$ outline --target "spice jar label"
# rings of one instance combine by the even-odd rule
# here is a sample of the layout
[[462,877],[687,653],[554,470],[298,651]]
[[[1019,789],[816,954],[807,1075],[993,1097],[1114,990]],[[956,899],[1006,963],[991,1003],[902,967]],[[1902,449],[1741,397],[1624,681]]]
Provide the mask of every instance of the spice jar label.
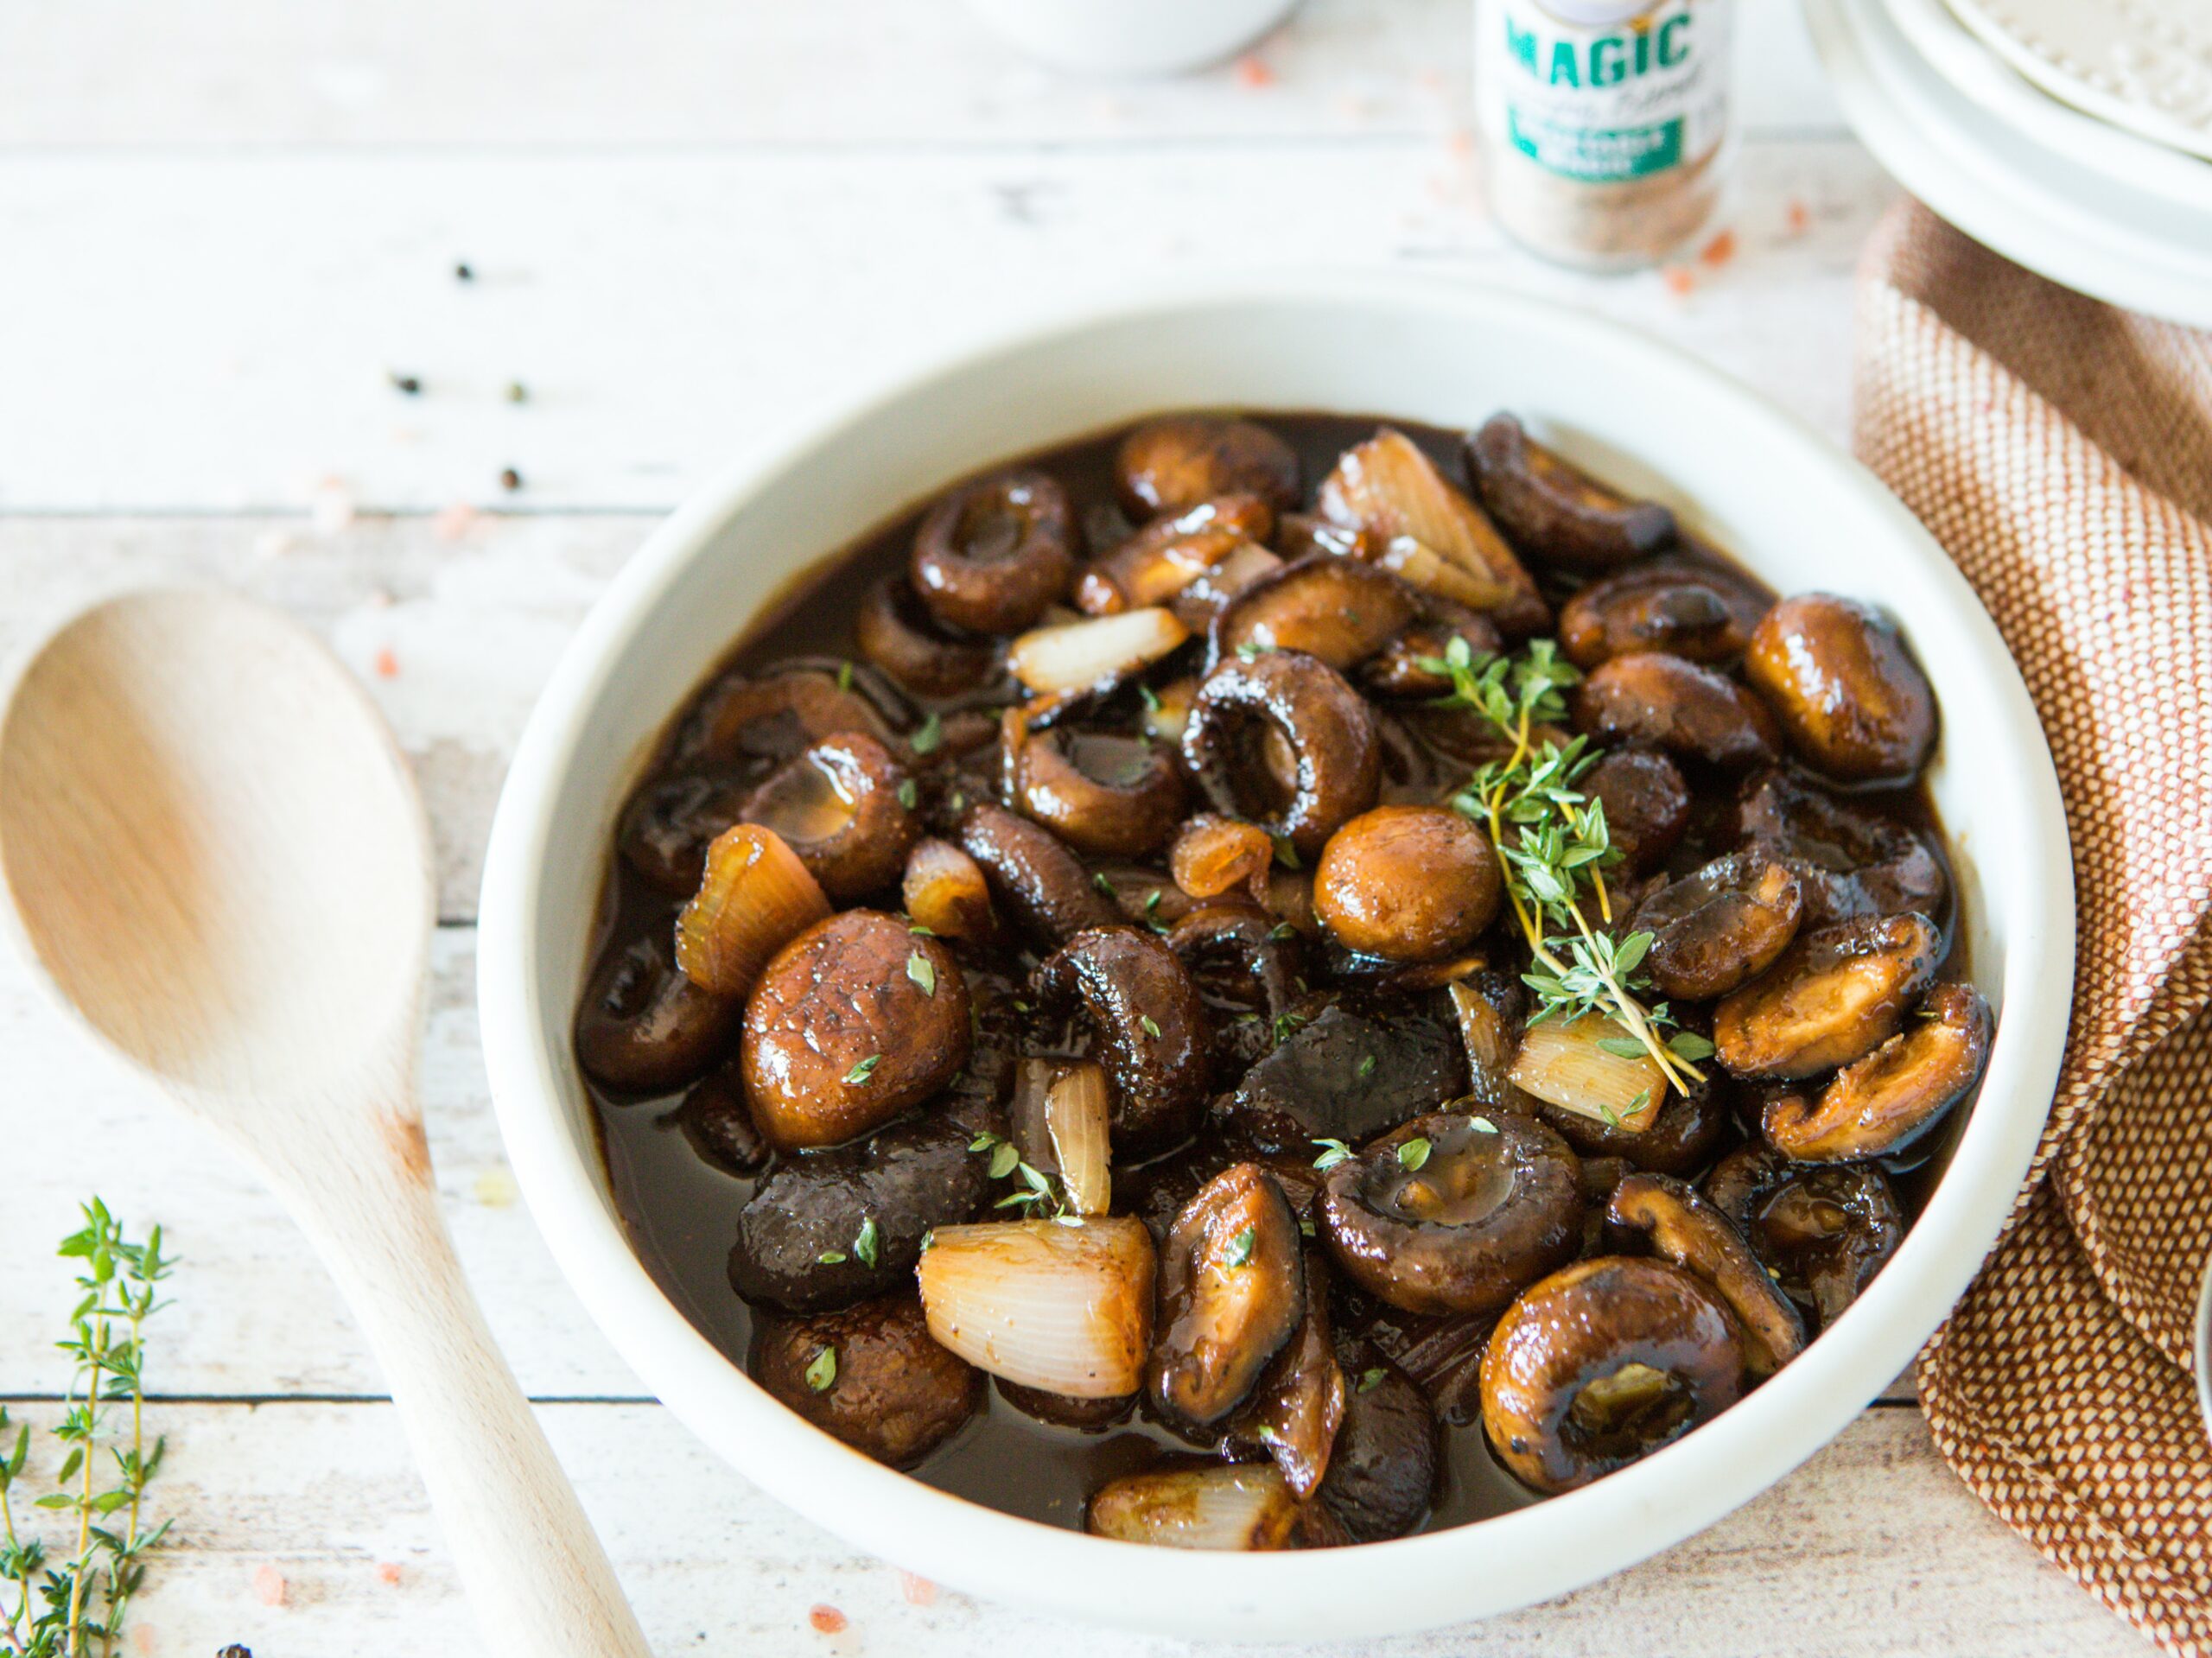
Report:
[[1589,184],[1641,180],[1703,162],[1721,142],[1728,118],[1728,0],[1675,0],[1656,5],[1604,0],[1478,0],[1478,48],[1485,130],[1547,173]]

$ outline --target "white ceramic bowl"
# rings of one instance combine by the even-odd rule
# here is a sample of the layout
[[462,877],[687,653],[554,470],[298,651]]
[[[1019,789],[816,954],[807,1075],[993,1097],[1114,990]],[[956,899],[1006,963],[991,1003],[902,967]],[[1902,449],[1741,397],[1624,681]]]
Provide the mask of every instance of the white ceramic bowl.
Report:
[[1215,62],[1251,43],[1288,15],[1297,0],[966,0],[972,10],[1029,56],[1065,72],[1107,77],[1160,75],[1190,70]]
[[[1378,1635],[1494,1613],[1555,1596],[1662,1549],[1745,1502],[1818,1450],[1906,1365],[1964,1288],[2006,1216],[2048,1110],[2067,1023],[2073,953],[2071,864],[2052,764],[2029,698],[1994,627],[1940,549],[1871,475],[1794,421],[1709,369],[1609,324],[1481,288],[1362,277],[1214,281],[1063,318],[909,376],[718,481],[657,532],[614,581],[558,665],[521,742],[498,813],[485,879],[479,946],[483,1043],[508,1154],[550,1246],[588,1308],[647,1384],[701,1437],[759,1485],[860,1547],[957,1589],[1094,1621],[1192,1636],[1319,1640]],[[1975,977],[1999,1012],[1984,1090],[1931,1202],[1891,1262],[1833,1331],[1747,1400],[1675,1445],[1583,1490],[1478,1524],[1355,1549],[1281,1555],[1198,1555],[1096,1540],[977,1507],[879,1466],[786,1413],[696,1331],[631,1254],[610,1199],[569,1035],[613,818],[664,722],[760,607],[812,562],[974,467],[1164,409],[1216,405],[1364,411],[1460,427],[1507,407],[1571,454],[1667,501],[1783,593],[1817,587],[1866,597],[1902,619],[1940,696],[1946,735],[1929,778],[1958,852]]]

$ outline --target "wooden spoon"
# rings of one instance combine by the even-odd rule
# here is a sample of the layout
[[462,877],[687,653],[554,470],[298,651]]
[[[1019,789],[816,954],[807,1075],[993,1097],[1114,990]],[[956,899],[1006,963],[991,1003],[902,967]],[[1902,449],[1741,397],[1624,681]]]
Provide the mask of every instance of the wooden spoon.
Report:
[[428,830],[406,765],[366,695],[318,644],[275,612],[220,594],[154,591],[116,599],[80,615],[46,645],[21,679],[0,727],[0,866],[24,940],[61,998],[92,1031],[257,1166],[315,1245],[372,1339],[491,1651],[517,1658],[641,1658],[649,1651],[597,1540],[466,1285],[439,1213],[415,1084],[415,1056],[433,901]]

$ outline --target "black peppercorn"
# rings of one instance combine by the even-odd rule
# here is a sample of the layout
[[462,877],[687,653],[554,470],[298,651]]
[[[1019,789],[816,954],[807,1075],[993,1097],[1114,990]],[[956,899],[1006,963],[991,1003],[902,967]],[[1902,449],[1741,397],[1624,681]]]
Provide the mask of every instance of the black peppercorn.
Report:
[[518,491],[522,486],[523,480],[518,471],[511,467],[503,470],[499,475],[501,487],[509,492]]
[[393,371],[387,371],[391,384],[402,393],[410,396],[418,395],[422,390],[422,382],[418,377]]

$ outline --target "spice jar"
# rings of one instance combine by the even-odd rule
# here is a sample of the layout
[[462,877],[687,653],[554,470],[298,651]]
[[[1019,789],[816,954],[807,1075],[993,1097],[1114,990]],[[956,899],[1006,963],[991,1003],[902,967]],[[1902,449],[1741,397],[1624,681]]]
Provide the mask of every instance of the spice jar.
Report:
[[1730,118],[1732,0],[1476,0],[1476,93],[1486,195],[1500,224],[1516,239],[1547,258],[1595,270],[1622,270],[1655,264],[1695,239],[1716,217],[1732,147]]

